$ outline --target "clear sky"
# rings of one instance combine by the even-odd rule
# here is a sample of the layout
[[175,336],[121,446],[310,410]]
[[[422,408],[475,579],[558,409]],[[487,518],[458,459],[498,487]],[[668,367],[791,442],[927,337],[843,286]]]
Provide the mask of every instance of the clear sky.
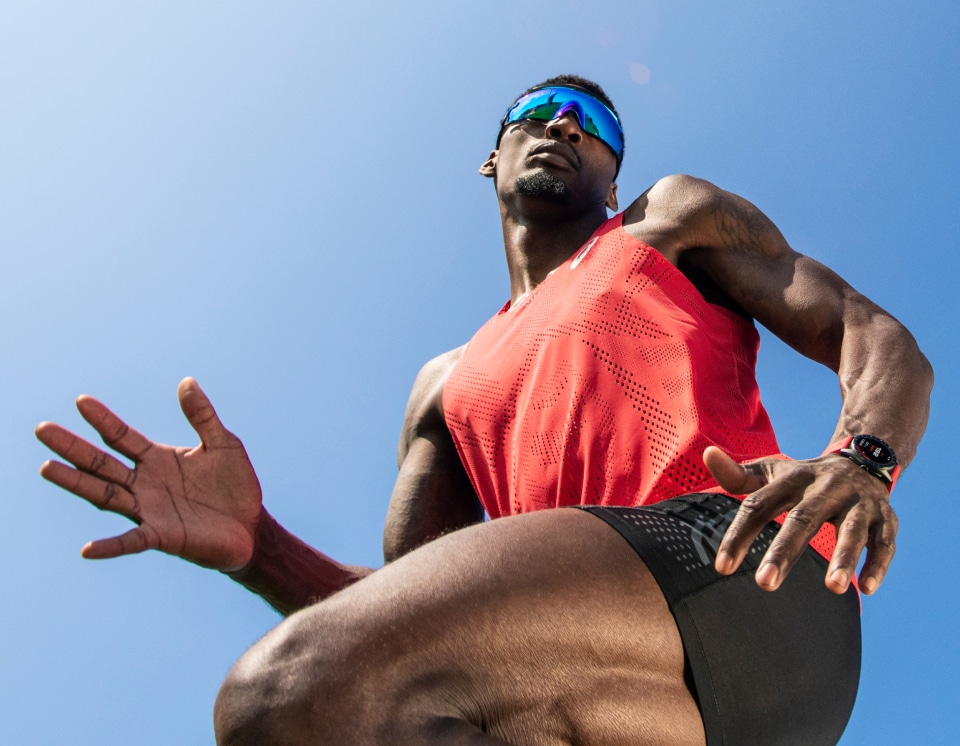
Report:
[[[0,446],[4,539],[0,547],[0,720],[8,744],[202,744],[212,742],[210,710],[219,684],[234,659],[279,619],[265,604],[220,575],[156,553],[98,563],[79,559],[82,543],[126,530],[125,520],[99,512],[36,476],[46,453],[31,432],[44,418],[83,428],[72,402],[80,392],[96,395],[153,439],[192,446],[196,438],[180,414],[174,390],[182,376],[197,376],[230,428],[242,437],[259,472],[269,509],[290,529],[342,561],[379,566],[381,524],[394,477],[396,440],[408,389],[422,362],[465,341],[506,300],[508,288],[493,188],[475,172],[492,147],[503,108],[526,86],[556,73],[575,72],[597,79],[613,97],[626,125],[627,151],[619,192],[624,205],[662,175],[680,172],[704,177],[755,202],[777,223],[794,247],[826,263],[907,324],[934,365],[938,380],[927,438],[893,496],[902,523],[897,558],[879,595],[864,600],[864,679],[844,744],[954,744],[959,723],[956,554],[951,523],[958,407],[958,258],[960,178],[960,10],[955,2],[702,0],[414,2],[58,2],[14,0],[0,5]],[[765,334],[760,369],[762,391],[786,452],[799,458],[819,454],[832,432],[840,401],[835,377]]]

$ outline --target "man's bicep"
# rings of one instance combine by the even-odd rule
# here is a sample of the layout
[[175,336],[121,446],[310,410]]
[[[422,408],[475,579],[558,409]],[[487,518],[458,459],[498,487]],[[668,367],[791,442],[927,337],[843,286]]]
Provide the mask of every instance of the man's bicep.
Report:
[[463,351],[462,347],[440,355],[427,363],[417,376],[407,407],[398,450],[399,472],[388,510],[384,533],[384,556],[388,562],[443,534],[483,520],[483,510],[466,474],[446,424],[443,411],[443,392],[447,378]]
[[389,562],[442,535],[483,520],[484,511],[472,487],[449,435],[440,433],[429,437],[417,437],[410,442],[400,468],[387,513],[383,542],[385,562]]

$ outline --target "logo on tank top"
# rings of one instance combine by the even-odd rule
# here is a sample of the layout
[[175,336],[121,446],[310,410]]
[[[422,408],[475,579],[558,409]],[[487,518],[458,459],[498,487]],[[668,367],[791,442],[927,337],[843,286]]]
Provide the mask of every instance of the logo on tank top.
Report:
[[571,270],[576,268],[586,256],[600,238],[598,237],[594,237],[576,254],[570,266]]

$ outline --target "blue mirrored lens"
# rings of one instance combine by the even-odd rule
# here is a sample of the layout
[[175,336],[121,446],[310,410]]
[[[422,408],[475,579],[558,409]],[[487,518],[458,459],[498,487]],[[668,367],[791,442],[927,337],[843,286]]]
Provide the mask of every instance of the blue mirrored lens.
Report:
[[508,110],[501,123],[501,133],[504,126],[521,120],[550,121],[572,111],[576,114],[582,130],[587,133],[600,139],[612,149],[619,160],[622,155],[623,147],[622,130],[618,120],[611,110],[598,100],[585,92],[576,89],[564,87],[549,87],[533,91],[523,96]]

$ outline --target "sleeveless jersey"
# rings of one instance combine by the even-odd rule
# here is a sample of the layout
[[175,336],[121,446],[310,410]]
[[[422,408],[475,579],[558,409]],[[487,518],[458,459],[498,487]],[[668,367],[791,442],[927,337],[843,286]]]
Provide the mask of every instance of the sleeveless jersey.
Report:
[[773,428],[761,402],[754,371],[760,338],[751,320],[707,302],[687,278],[658,251],[624,232],[619,214],[601,225],[588,242],[514,307],[509,303],[478,331],[451,372],[443,392],[443,408],[449,431],[475,490],[491,518],[546,508],[582,504],[633,506],[652,503],[690,492],[721,491],[701,460],[706,446],[717,445],[738,462],[780,454]]

